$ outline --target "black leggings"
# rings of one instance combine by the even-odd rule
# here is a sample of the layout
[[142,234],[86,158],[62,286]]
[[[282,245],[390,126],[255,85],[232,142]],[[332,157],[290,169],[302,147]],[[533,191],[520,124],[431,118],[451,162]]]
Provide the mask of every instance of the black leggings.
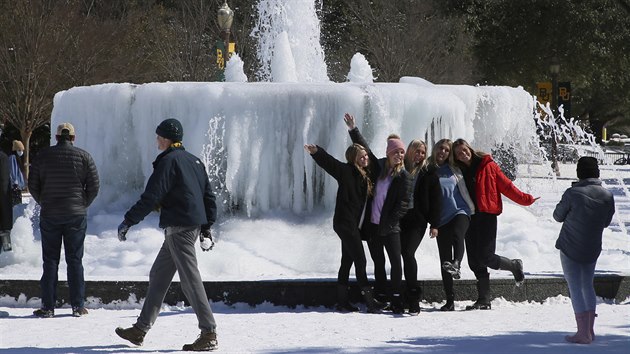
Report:
[[439,251],[440,262],[440,266],[444,289],[447,299],[454,299],[454,294],[453,279],[451,274],[447,272],[442,268],[442,264],[446,261],[452,261],[457,260],[461,263],[464,253],[464,240],[469,224],[469,217],[464,214],[458,214],[446,224],[438,228],[437,242]]
[[366,270],[367,263],[362,241],[358,232],[354,233],[342,234],[338,233],[338,235],[341,240],[341,262],[337,280],[339,284],[347,285],[349,281],[349,275],[351,267],[354,263],[356,277],[359,287],[365,287],[369,285]]
[[401,231],[400,235],[401,245],[401,250],[406,286],[408,290],[418,289],[418,268],[415,256],[417,250],[424,236],[428,224],[416,225],[401,221]]
[[495,254],[496,247],[497,225],[497,215],[479,212],[471,217],[470,225],[466,235],[466,249],[469,266],[475,275],[477,279],[488,278],[489,274],[486,268],[499,269],[500,265],[500,256]]
[[387,279],[385,265],[385,250],[387,251],[388,257],[391,267],[390,273],[391,283],[391,290],[393,294],[401,294],[402,274],[401,249],[400,235],[397,233],[393,233],[386,236],[379,236],[373,235],[368,242],[371,257],[374,263],[375,283],[375,293],[380,293],[387,294]]

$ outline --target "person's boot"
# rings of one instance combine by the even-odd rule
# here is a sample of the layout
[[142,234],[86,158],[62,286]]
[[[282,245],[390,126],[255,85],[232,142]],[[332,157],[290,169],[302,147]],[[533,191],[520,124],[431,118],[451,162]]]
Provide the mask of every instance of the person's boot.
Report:
[[116,334],[120,337],[130,342],[135,345],[140,346],[143,344],[143,340],[146,334],[147,333],[134,325],[129,328],[125,328],[119,327],[115,329]]
[[490,310],[491,306],[489,298],[489,282],[490,284],[489,278],[481,278],[477,280],[478,298],[476,302],[471,305],[466,306],[466,310]]
[[442,311],[454,311],[454,295],[447,295],[447,299],[445,305],[444,305],[439,309]]
[[590,344],[592,341],[590,330],[590,315],[588,311],[585,312],[577,313],[575,315],[577,326],[577,333],[572,336],[565,336],[565,340],[572,343],[585,344]]
[[0,231],[0,237],[2,245],[2,251],[12,251],[10,232],[11,231]]
[[361,288],[361,293],[363,297],[366,304],[366,312],[371,313],[381,313],[381,311],[385,306],[385,304],[381,302],[376,300],[373,295],[372,290],[370,287],[365,287]]
[[596,315],[595,310],[590,310],[592,311],[588,311],[589,317],[590,330],[591,338],[592,341],[595,341],[594,326],[594,321],[596,316],[597,318],[597,313]]
[[420,292],[418,288],[412,288],[408,293],[407,303],[408,302],[409,313],[412,314],[416,315],[420,313],[420,308],[419,304]]
[[349,302],[348,290],[348,286],[344,284],[337,284],[337,301],[336,310],[340,312],[356,312],[360,309]]
[[216,333],[208,331],[209,332],[202,332],[199,336],[193,343],[189,344],[185,344],[181,350],[188,351],[212,351],[218,349],[218,343]]
[[443,269],[452,275],[453,279],[457,280],[460,279],[461,275],[460,270],[460,261],[458,260],[451,261],[453,262],[445,261],[443,264]]
[[514,259],[512,260],[505,257],[500,257],[500,264],[499,269],[504,270],[508,270],[512,272],[517,286],[519,286],[523,283],[524,279],[523,265],[522,260],[518,259]]
[[401,294],[397,293],[392,294],[391,307],[391,311],[395,314],[402,314],[404,313],[404,309],[403,302]]

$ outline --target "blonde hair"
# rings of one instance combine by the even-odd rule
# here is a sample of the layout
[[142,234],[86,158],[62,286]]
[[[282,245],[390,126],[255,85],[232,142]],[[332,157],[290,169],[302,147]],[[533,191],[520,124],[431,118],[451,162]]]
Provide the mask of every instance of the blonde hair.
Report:
[[436,142],[432,148],[432,152],[430,156],[427,160],[427,162],[426,166],[428,167],[430,166],[439,167],[436,160],[436,156],[439,151],[440,146],[446,144],[449,148],[449,155],[446,160],[447,162],[450,161],[450,158],[452,154],[452,144],[453,144],[451,140],[446,138],[443,138]]
[[363,178],[367,183],[367,190],[368,196],[371,196],[373,191],[373,185],[371,180],[369,177],[369,169],[359,166],[356,162],[358,155],[359,157],[359,152],[364,151],[367,153],[367,149],[360,144],[354,143],[347,148],[345,154],[346,159],[348,163],[353,164],[358,170]]
[[458,161],[455,157],[454,151],[456,147],[463,146],[470,150],[471,156],[483,157],[489,154],[486,153],[481,151],[477,151],[474,149],[472,147],[467,141],[461,138],[459,138],[452,143],[452,147],[451,148],[453,152],[449,156],[449,163],[452,165],[462,165],[462,162]]
[[425,154],[427,151],[427,147],[426,143],[421,140],[415,139],[409,143],[404,159],[404,164],[406,169],[414,178],[423,167],[428,163],[426,158],[420,163],[416,165],[413,160],[415,151],[421,147],[425,147]]

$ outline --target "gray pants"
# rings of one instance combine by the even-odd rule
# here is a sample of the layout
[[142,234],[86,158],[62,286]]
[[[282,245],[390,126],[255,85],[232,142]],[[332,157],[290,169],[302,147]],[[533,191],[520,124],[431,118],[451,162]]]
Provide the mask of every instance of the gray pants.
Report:
[[167,227],[165,231],[165,240],[150,270],[148,291],[139,317],[137,321],[136,326],[146,332],[151,328],[158,316],[166,294],[176,271],[178,272],[180,278],[182,291],[190,303],[196,315],[202,332],[210,331],[215,332],[216,324],[203,284],[198,267],[195,250],[195,245],[200,233],[200,227]]

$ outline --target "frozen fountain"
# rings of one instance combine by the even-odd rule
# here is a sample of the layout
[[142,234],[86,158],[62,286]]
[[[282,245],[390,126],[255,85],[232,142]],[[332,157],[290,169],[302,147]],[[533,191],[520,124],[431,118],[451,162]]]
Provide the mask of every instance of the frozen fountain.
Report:
[[[489,152],[502,145],[511,149],[520,162],[540,161],[540,166],[547,166],[538,143],[534,98],[520,87],[436,85],[418,77],[403,77],[397,82],[375,84],[371,66],[359,52],[352,57],[346,83],[331,82],[327,77],[323,51],[319,45],[319,26],[314,1],[262,0],[257,4],[261,16],[252,35],[259,39],[258,48],[261,72],[249,79],[243,72],[243,61],[236,55],[226,64],[226,82],[174,82],[142,84],[116,83],[71,88],[55,95],[52,122],[53,127],[63,121],[73,122],[77,133],[76,145],[92,153],[101,177],[101,192],[90,209],[85,261],[86,277],[92,280],[111,280],[113,275],[124,274],[125,279],[145,281],[154,256],[164,240],[154,212],[131,230],[125,243],[118,242],[116,228],[124,213],[141,194],[157,154],[154,129],[165,118],[176,117],[184,124],[184,147],[204,160],[222,209],[217,224],[212,227],[218,245],[210,255],[198,257],[203,279],[222,281],[297,279],[335,279],[340,257],[339,240],[331,227],[337,183],[318,168],[302,148],[305,143],[317,143],[340,159],[350,141],[343,119],[344,112],[354,113],[358,124],[377,156],[384,156],[386,135],[398,132],[406,143],[417,137],[431,144],[442,137],[467,139],[477,148]],[[543,197],[534,206],[525,208],[506,202],[498,227],[497,251],[505,256],[523,258],[529,272],[557,271],[561,267],[553,244],[561,226],[550,218],[554,207],[570,180],[544,176],[542,181],[526,170],[514,181],[527,192]],[[14,251],[0,254],[0,276],[4,279],[38,279],[41,275],[41,250],[35,203],[30,202],[13,227]],[[627,243],[620,215],[620,228],[608,232],[604,269],[617,270],[625,262]],[[425,280],[441,277],[436,242],[425,238],[419,249],[419,277]],[[473,274],[465,270],[462,276],[471,280]]]
[[226,210],[239,210],[250,217],[278,209],[300,214],[322,204],[329,208],[334,201],[335,183],[315,168],[301,146],[308,142],[317,143],[339,157],[350,141],[342,117],[345,112],[353,113],[377,155],[384,155],[385,137],[392,132],[399,133],[405,142],[418,137],[431,143],[443,137],[464,137],[480,148],[489,151],[501,144],[512,144],[520,157],[525,158],[537,143],[533,118],[534,100],[523,88],[476,86],[435,85],[420,78],[404,77],[397,83],[372,83],[369,65],[360,54],[354,57],[348,83],[333,83],[327,78],[323,52],[319,43],[319,23],[314,2],[300,1],[261,0],[257,6],[261,16],[252,34],[259,39],[258,54],[262,69],[256,82],[250,82],[238,71],[240,58],[229,62],[226,77],[236,82],[175,82],[142,84],[108,84],[72,88],[55,95],[52,126],[64,121],[72,121],[78,131],[77,144],[92,152],[103,180],[103,189],[93,209],[116,209],[121,197],[126,197],[130,191],[137,195],[151,171],[151,163],[156,156],[154,127],[166,117],[177,117],[185,129],[184,143],[188,150],[204,157],[213,183]]

